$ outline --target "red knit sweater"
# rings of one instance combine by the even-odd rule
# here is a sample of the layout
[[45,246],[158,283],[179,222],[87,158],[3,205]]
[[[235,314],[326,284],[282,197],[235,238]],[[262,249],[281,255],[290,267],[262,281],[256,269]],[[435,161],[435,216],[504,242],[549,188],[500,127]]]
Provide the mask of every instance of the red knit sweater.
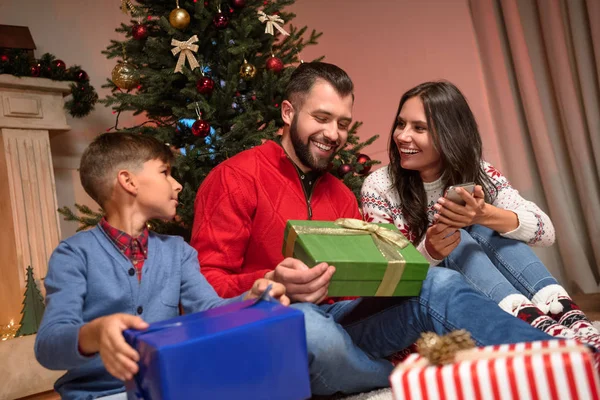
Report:
[[[288,219],[302,220],[308,218],[308,207],[299,176],[293,164],[279,145],[272,141],[243,152],[222,163],[207,176],[199,190],[195,202],[195,215],[192,233],[191,245],[197,250],[202,272],[221,297],[234,297],[250,289],[255,280],[261,278],[283,260],[282,250],[284,229]],[[352,192],[340,181],[327,172],[319,178],[313,189],[311,204],[314,220],[334,220],[342,217],[361,218],[357,202]]]

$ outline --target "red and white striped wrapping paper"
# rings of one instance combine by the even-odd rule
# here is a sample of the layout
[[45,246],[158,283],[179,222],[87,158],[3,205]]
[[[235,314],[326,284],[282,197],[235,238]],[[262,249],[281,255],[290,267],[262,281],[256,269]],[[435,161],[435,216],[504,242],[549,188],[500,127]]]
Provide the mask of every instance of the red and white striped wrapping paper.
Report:
[[[394,400],[478,400],[548,400],[600,400],[600,379],[593,365],[593,356],[590,350],[574,341],[555,340],[484,347],[475,350],[474,358],[482,357],[486,359],[463,361],[439,367],[428,365],[427,361],[417,354],[413,354],[397,366],[390,377]],[[490,352],[495,353],[490,359]]]

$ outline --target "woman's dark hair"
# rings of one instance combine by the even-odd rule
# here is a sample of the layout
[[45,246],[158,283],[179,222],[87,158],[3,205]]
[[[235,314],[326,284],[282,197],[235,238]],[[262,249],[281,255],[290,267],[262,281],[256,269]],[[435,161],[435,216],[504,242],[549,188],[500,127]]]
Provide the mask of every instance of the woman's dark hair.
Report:
[[396,129],[399,115],[405,102],[410,98],[419,97],[422,101],[429,133],[441,158],[441,177],[445,191],[449,186],[472,182],[483,187],[487,202],[492,202],[497,195],[497,191],[490,177],[485,173],[482,163],[482,141],[474,116],[465,98],[456,86],[445,81],[423,83],[407,91],[401,98],[391,131],[389,146],[389,154],[392,185],[398,191],[403,216],[415,238],[415,244],[421,241],[429,225],[427,213],[427,198],[424,186],[418,171],[408,170],[401,167],[399,150],[394,141],[394,133]]

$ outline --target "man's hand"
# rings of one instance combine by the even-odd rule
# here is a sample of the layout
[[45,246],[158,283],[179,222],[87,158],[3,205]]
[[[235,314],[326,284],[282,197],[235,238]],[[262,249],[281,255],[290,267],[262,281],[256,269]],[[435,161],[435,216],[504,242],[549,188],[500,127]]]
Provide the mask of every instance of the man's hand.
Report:
[[327,291],[331,278],[335,272],[335,267],[324,263],[319,264],[311,269],[299,260],[292,258],[286,258],[272,271],[265,274],[265,278],[282,284],[286,287],[287,296],[294,302],[308,302],[318,304],[324,300],[327,296]]
[[252,299],[259,298],[264,292],[267,288],[269,284],[273,285],[269,293],[268,294],[275,299],[277,299],[282,305],[287,306],[290,304],[290,299],[285,295],[286,291],[285,286],[280,283],[278,283],[264,278],[256,280],[251,289],[247,294],[244,299]]
[[82,326],[79,333],[79,348],[82,353],[89,354],[99,353],[108,372],[116,378],[124,381],[132,378],[134,374],[138,372],[139,353],[126,343],[122,333],[124,330],[132,328],[142,330],[147,328],[148,324],[139,317],[127,314],[113,314],[108,316],[98,318]]
[[460,233],[457,228],[449,226],[443,223],[436,223],[429,227],[426,233],[425,246],[429,255],[438,260],[442,260],[446,257],[457,247],[460,242]]

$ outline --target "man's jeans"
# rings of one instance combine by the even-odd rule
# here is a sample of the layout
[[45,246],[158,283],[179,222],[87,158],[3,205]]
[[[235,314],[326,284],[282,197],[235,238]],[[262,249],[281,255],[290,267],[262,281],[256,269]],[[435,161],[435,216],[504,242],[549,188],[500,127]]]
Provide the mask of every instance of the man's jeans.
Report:
[[461,229],[461,242],[440,265],[460,272],[469,283],[477,290],[497,303],[509,295],[516,294],[521,294],[530,299],[541,289],[551,284],[559,284],[528,245],[520,241],[507,238],[488,228],[478,225],[473,225],[465,230]]
[[296,303],[291,306],[303,311],[305,315],[312,393],[318,395],[325,395],[337,392],[351,393],[389,386],[388,378],[393,368],[392,364],[384,358],[414,343],[422,332],[432,331],[441,334],[463,328],[469,331],[478,345],[487,345],[552,339],[549,335],[502,311],[495,303],[481,295],[466,282],[458,272],[443,268],[431,266],[419,297],[397,298],[370,298],[339,302],[331,305],[316,305],[309,303]]

